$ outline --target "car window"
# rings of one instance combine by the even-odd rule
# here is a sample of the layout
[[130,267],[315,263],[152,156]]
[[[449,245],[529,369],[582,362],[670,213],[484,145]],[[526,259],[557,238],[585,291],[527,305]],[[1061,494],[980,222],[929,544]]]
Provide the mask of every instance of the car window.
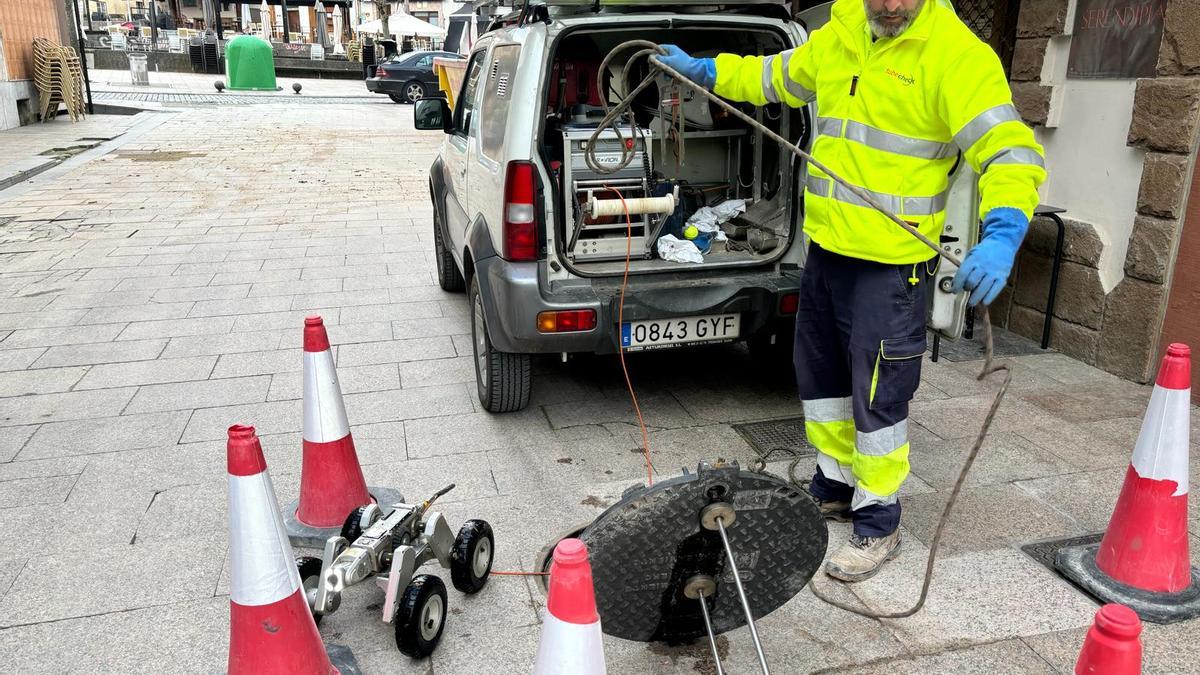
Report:
[[466,136],[471,128],[471,119],[475,110],[475,96],[484,60],[488,54],[484,48],[473,55],[467,67],[467,74],[457,101],[455,116],[455,133]]
[[415,66],[421,68],[432,67],[433,57],[434,56],[430,55],[420,58],[415,64]]
[[520,45],[502,45],[494,47],[489,64],[482,107],[481,130],[481,146],[483,154],[493,159],[498,159],[503,142],[512,96],[511,90],[520,54]]

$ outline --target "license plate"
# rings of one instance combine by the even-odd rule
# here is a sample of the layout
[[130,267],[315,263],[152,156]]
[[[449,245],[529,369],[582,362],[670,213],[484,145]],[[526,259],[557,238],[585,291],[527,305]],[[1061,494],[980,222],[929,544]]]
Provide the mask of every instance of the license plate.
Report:
[[699,344],[729,341],[738,338],[740,331],[740,314],[735,314],[715,315],[634,321],[622,324],[621,331],[622,347],[627,350],[639,350],[663,348],[686,344]]

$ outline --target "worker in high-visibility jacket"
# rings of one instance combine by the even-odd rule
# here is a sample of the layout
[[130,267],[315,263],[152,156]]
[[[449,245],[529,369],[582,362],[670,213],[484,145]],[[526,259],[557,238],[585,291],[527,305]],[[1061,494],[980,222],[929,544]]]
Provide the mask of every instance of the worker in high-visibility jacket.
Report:
[[[1038,199],[1037,190],[1046,177],[1042,148],[1017,112],[999,59],[955,14],[946,0],[836,0],[829,24],[815,31],[802,47],[767,56],[718,55],[714,58],[694,58],[671,44],[661,61],[725,98],[761,105],[779,103],[795,107],[815,101],[817,110],[812,156],[937,242],[944,228],[949,176],[964,165],[980,173],[982,239],[968,254],[954,281],[955,290],[969,290],[971,304],[990,304],[1003,289]],[[922,357],[926,347],[926,293],[938,261],[929,248],[812,165],[806,183],[804,230],[812,241],[804,270],[795,337],[795,366],[809,440],[819,453],[810,491],[825,517],[853,520],[853,535],[827,562],[826,573],[847,581],[866,580],[900,552],[898,491],[909,472],[908,406],[919,384]]]

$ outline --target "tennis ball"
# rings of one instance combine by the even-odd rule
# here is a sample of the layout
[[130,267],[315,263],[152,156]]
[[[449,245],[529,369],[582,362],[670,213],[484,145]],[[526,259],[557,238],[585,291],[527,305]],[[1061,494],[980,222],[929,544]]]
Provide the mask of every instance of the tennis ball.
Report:
[[697,238],[699,234],[698,228],[694,225],[690,225],[685,228],[683,233],[685,238],[689,240],[693,240]]

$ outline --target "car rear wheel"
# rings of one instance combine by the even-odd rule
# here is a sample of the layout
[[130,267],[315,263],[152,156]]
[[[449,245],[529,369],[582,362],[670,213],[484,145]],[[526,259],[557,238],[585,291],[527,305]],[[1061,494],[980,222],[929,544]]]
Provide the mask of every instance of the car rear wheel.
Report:
[[424,84],[418,81],[411,81],[404,85],[404,98],[409,103],[414,103],[428,96]]
[[532,376],[530,355],[501,352],[494,348],[489,337],[477,278],[472,278],[469,295],[471,308],[473,348],[479,399],[486,410],[493,413],[512,412],[525,408],[529,403]]
[[389,98],[395,103],[400,104],[409,103],[402,95],[398,94],[388,94]]
[[435,203],[433,215],[435,257],[439,286],[444,290],[450,292],[462,292],[465,287],[465,281],[452,254],[446,247],[444,242],[441,219],[438,208]]

